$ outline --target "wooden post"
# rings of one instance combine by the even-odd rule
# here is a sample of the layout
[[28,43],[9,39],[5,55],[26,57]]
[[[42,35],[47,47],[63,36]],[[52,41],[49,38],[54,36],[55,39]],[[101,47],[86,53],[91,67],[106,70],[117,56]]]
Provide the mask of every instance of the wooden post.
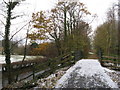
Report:
[[35,69],[34,65],[35,67],[34,62],[32,67],[33,71],[33,79],[35,79]]
[[101,48],[99,48],[98,54],[99,60],[102,66],[102,61],[103,57],[102,59],[103,53]]

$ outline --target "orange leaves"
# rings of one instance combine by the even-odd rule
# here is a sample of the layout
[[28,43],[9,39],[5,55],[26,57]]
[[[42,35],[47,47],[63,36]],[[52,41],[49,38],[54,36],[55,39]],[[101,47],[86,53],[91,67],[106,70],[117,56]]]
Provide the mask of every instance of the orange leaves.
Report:
[[83,6],[86,5],[80,2],[79,5],[81,6]]
[[54,13],[57,12],[57,9],[55,8],[50,11]]
[[83,12],[87,15],[91,15],[91,14],[86,8],[83,8],[79,10]]
[[32,34],[34,33],[30,34],[29,33],[28,38],[30,38],[32,40],[46,40],[47,38],[47,36],[40,34],[34,34],[36,33]]
[[49,45],[49,43],[43,43],[41,44],[40,44],[38,49],[42,52],[45,51],[46,51],[46,50]]
[[32,20],[34,23],[38,21],[39,22],[43,22],[46,17],[44,15],[45,12],[41,11],[42,12],[33,13],[32,18],[34,20]]
[[41,28],[45,28],[45,26],[33,25],[34,28],[39,28],[37,29]]
[[49,48],[50,43],[41,43],[43,44],[39,44],[37,48],[33,48],[31,51],[31,55],[44,55],[47,51],[48,46]]
[[51,30],[50,25],[50,21],[51,23],[50,19],[47,18],[45,12],[42,11],[35,13],[33,13],[32,18],[33,27],[36,29],[31,33],[28,35],[28,39],[29,38],[32,40],[43,40],[47,39],[47,32],[48,34]]

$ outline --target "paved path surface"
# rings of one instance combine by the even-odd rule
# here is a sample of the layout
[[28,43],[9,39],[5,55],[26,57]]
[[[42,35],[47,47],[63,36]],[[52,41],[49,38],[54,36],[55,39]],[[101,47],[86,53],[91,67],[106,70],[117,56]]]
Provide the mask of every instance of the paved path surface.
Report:
[[94,59],[83,59],[79,61],[74,65],[74,66],[67,70],[66,74],[64,74],[60,80],[59,79],[56,85],[56,88],[118,88],[117,84],[114,82],[112,80],[109,75],[107,75],[106,71],[108,70],[104,68],[100,65],[100,64],[98,60]]

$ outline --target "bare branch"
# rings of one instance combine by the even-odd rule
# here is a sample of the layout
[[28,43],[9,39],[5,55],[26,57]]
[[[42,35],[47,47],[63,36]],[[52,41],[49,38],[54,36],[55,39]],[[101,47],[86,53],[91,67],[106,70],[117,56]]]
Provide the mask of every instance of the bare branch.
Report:
[[28,25],[29,29],[27,29],[26,37],[25,37],[21,39],[15,43],[14,43],[12,47],[25,39],[29,38],[28,37],[28,35],[29,31],[33,28],[30,28],[30,21],[29,23],[29,27]]
[[5,27],[5,24],[1,19],[0,21]]
[[4,39],[4,37],[3,33],[0,33],[0,37],[1,35]]
[[14,46],[25,39],[27,38],[25,37],[21,39],[13,44],[12,43],[12,47],[10,49],[11,51],[13,46],[14,48]]
[[2,1],[7,5],[9,4],[4,0]]
[[[30,23],[29,23],[26,35],[25,45],[24,52],[24,56],[22,62],[23,63],[26,57],[27,51],[27,45],[28,39],[28,35],[29,31],[33,28],[30,28]],[[22,64],[21,63],[21,65],[22,65]]]
[[94,21],[97,16],[96,13],[93,17],[94,18],[90,21],[92,22],[87,23],[90,24]]
[[24,15],[18,15],[13,17],[10,19],[15,19]]
[[4,14],[0,14],[1,15],[5,18],[7,18]]
[[17,31],[11,36],[10,40],[12,40],[14,36],[18,33],[26,26],[31,22],[29,22],[26,24]]

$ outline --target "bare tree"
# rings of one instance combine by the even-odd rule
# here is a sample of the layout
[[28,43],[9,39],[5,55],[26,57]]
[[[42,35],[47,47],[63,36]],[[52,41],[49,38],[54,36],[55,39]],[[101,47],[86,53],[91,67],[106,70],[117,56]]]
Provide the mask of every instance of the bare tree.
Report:
[[[24,55],[21,63],[19,69],[23,68],[22,67],[22,65],[25,60],[27,52],[27,48],[28,38],[29,31],[33,28],[29,27],[31,26],[30,22],[31,23],[30,21],[27,29],[26,36],[24,39],[25,39],[24,52],[23,50]],[[16,76],[16,81],[18,81],[18,76],[19,78],[20,71],[19,71]],[[19,42],[19,41],[18,40],[18,42]]]
[[120,0],[118,0],[118,59],[120,62]]
[[5,59],[7,67],[8,75],[8,84],[11,84],[12,80],[11,71],[11,59],[10,61],[11,56],[10,45],[10,32],[11,20],[14,19],[16,19],[12,17],[12,9],[13,11],[15,7],[20,4],[21,1],[24,1],[22,0],[10,0],[7,2],[3,0],[4,3],[7,9],[6,13],[7,12],[6,20],[5,29],[4,43],[4,45]]

